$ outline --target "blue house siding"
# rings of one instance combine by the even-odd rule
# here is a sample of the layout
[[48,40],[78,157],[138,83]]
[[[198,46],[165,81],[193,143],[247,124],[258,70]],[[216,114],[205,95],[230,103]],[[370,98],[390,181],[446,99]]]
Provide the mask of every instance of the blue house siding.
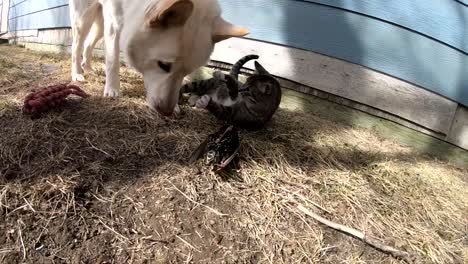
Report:
[[[248,27],[251,31],[249,38],[256,39],[312,51],[358,64],[396,77],[421,86],[429,90],[468,106],[468,21],[468,9],[464,4],[466,0],[433,0],[430,4],[424,0],[401,0],[397,1],[377,0],[357,1],[341,0],[220,0],[225,17],[234,23]],[[67,0],[12,0],[9,17],[9,31],[17,30],[70,27]]]
[[70,25],[69,11],[68,6],[60,6],[55,8],[43,10],[28,14],[11,18],[9,18],[9,31],[14,31],[36,29],[56,28],[63,27],[69,27]]
[[[221,2],[225,17],[230,21],[245,26],[251,30],[250,38],[272,42],[312,51],[362,65],[413,83],[468,106],[468,56],[463,52],[440,42],[418,33],[387,22],[364,15],[308,1],[276,0],[241,0],[235,1],[225,0]],[[460,31],[456,33],[462,36],[464,42],[468,42],[468,35]],[[383,7],[389,1],[380,1]],[[461,9],[466,8],[457,3]]]
[[51,0],[43,1],[31,0],[27,0],[25,1],[21,1],[10,7],[10,11],[9,15],[11,19],[14,18],[22,16],[27,16],[27,15],[46,10],[56,8],[62,6],[68,6],[68,0]]
[[[459,2],[452,0],[405,0],[393,1],[371,0],[362,1],[350,0],[302,0],[306,2],[317,3],[334,7],[340,8],[389,22],[425,35],[462,51],[468,54],[468,43],[465,30],[468,30],[468,8],[466,8]],[[468,0],[464,0],[467,4]],[[465,35],[461,34],[465,31]]]
[[21,1],[17,0],[10,6],[9,15],[9,31],[13,31],[35,29],[53,28],[62,27],[70,27],[70,22],[68,6],[68,0],[25,0]]

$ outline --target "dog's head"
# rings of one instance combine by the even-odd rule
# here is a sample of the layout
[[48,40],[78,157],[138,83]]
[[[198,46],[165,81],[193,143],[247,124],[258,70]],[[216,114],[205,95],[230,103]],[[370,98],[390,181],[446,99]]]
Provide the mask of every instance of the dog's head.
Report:
[[146,7],[144,7],[143,20],[136,18],[122,35],[122,42],[128,63],[143,74],[148,103],[150,107],[164,115],[171,115],[178,101],[179,91],[184,77],[206,63],[213,50],[215,43],[233,37],[240,37],[249,34],[248,30],[233,25],[222,19],[220,9],[216,0],[154,0]]

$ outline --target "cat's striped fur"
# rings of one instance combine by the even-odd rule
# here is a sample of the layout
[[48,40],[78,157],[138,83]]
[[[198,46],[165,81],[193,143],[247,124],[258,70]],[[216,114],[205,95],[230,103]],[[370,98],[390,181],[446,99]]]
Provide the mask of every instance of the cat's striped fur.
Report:
[[[220,71],[215,71],[213,74],[213,78],[202,80],[195,81],[187,84],[182,87],[181,92],[184,93],[188,93],[197,95],[212,94],[216,91],[221,87],[227,85],[227,88],[233,88],[233,84],[239,86],[242,84],[238,82],[238,76],[242,67],[246,63],[251,60],[257,59],[260,57],[257,55],[246,55],[237,61],[232,67],[229,73],[230,78],[225,76],[225,74]],[[222,90],[221,92],[219,100],[225,100],[225,94]],[[228,93],[231,98],[238,93],[232,94]],[[191,101],[194,101],[193,97]]]
[[247,55],[234,64],[229,74],[225,76],[222,72],[218,71],[213,74],[213,78],[205,80],[193,82],[188,84],[183,87],[182,91],[193,94],[189,100],[189,105],[207,109],[218,118],[228,123],[244,129],[254,130],[262,128],[271,118],[276,111],[281,101],[281,90],[278,81],[270,74],[256,61],[254,74],[248,78],[244,84],[238,81],[237,77],[241,68],[247,61],[258,58],[258,55]]

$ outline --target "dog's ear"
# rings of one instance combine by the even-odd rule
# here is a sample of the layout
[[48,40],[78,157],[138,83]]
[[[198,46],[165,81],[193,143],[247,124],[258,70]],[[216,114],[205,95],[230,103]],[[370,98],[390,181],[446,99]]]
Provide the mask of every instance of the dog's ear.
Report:
[[161,0],[154,5],[150,7],[146,10],[145,19],[145,26],[152,28],[178,26],[183,26],[192,13],[194,6],[192,0]]
[[220,16],[215,19],[212,38],[214,43],[216,43],[229,38],[234,37],[241,37],[246,35],[250,33],[247,29],[235,26],[230,23],[226,21],[221,17]]

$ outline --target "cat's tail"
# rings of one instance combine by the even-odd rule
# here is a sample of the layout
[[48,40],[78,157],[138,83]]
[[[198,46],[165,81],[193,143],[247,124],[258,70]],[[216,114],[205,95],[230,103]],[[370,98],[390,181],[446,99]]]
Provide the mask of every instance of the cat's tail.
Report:
[[232,67],[231,70],[229,74],[231,76],[236,80],[238,80],[238,76],[240,72],[240,70],[245,63],[251,60],[258,59],[259,57],[258,55],[250,54],[252,55],[247,55],[238,60]]

